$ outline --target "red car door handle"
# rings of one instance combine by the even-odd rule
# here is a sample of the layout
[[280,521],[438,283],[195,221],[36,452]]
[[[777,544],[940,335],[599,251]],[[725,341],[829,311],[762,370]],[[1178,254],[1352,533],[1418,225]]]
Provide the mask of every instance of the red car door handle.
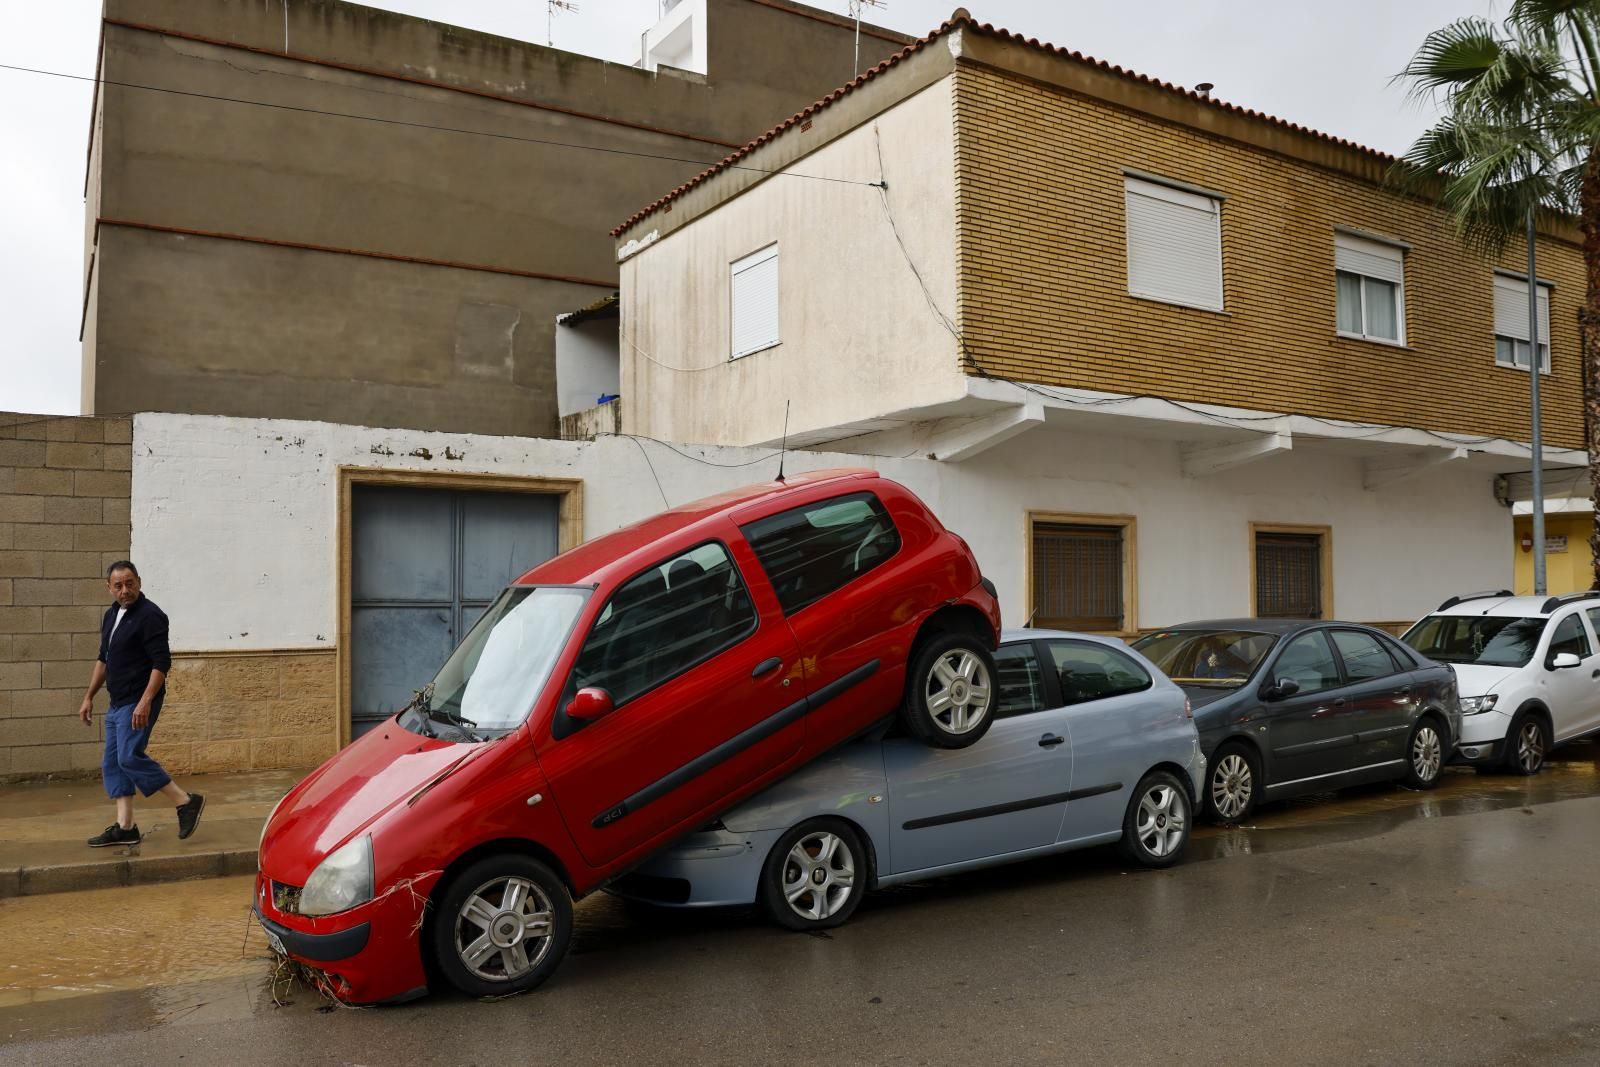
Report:
[[1040,738],[1038,743],[1040,747],[1049,748],[1064,743],[1065,739],[1057,735],[1046,733]]
[[751,678],[760,677],[780,668],[783,665],[781,659],[777,657],[771,657],[758,664],[752,671]]

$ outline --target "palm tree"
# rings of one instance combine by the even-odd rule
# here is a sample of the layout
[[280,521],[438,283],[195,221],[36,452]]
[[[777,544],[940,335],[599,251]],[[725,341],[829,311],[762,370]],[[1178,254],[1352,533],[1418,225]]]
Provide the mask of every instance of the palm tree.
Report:
[[[1480,18],[1463,18],[1429,34],[1398,79],[1410,82],[1413,96],[1437,101],[1443,116],[1417,140],[1390,174],[1397,185],[1434,195],[1454,220],[1458,234],[1467,244],[1487,254],[1500,255],[1513,237],[1529,231],[1535,214],[1541,211],[1575,215],[1582,231],[1587,284],[1581,318],[1585,436],[1597,520],[1590,542],[1595,564],[1594,587],[1600,590],[1600,0],[1514,0],[1503,24]],[[1542,562],[1542,530],[1535,530],[1536,549]],[[1538,376],[1532,375],[1535,399]]]

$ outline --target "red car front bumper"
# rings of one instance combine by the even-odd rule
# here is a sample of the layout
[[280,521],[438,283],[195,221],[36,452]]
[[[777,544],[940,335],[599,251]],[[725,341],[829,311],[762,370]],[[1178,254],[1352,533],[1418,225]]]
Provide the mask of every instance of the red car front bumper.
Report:
[[253,899],[253,911],[276,951],[327,976],[326,991],[353,1005],[400,1002],[426,994],[427,980],[422,960],[421,933],[426,901],[438,878],[437,872],[396,884],[368,902],[333,916],[311,918],[281,910],[269,875],[258,872]]

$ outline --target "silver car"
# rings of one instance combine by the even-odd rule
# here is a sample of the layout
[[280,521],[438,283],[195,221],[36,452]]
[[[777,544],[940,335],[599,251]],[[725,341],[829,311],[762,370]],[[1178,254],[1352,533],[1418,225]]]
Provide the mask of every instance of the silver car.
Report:
[[[995,657],[999,698],[989,735],[967,749],[930,748],[888,723],[823,757],[668,849],[608,888],[618,895],[666,906],[703,907],[757,903],[780,925],[802,930],[825,929],[846,921],[869,889],[1114,841],[1134,864],[1162,868],[1178,862],[1187,842],[1206,767],[1185,696],[1159,669],[1118,640],[1044,630],[1008,630]],[[963,682],[971,688],[991,685],[981,664],[972,663]]]

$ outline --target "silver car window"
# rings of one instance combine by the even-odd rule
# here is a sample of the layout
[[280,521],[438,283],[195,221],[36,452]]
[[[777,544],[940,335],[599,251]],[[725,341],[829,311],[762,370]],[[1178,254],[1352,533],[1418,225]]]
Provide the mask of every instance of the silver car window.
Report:
[[997,719],[1028,714],[1041,710],[1044,704],[1043,676],[1032,643],[1026,642],[1002,646],[995,654],[999,698],[995,715]]
[[1068,641],[1050,641],[1049,646],[1054,667],[1056,671],[1063,707],[1149,689],[1154,684],[1150,674],[1134,659],[1107,646],[1088,642]]

